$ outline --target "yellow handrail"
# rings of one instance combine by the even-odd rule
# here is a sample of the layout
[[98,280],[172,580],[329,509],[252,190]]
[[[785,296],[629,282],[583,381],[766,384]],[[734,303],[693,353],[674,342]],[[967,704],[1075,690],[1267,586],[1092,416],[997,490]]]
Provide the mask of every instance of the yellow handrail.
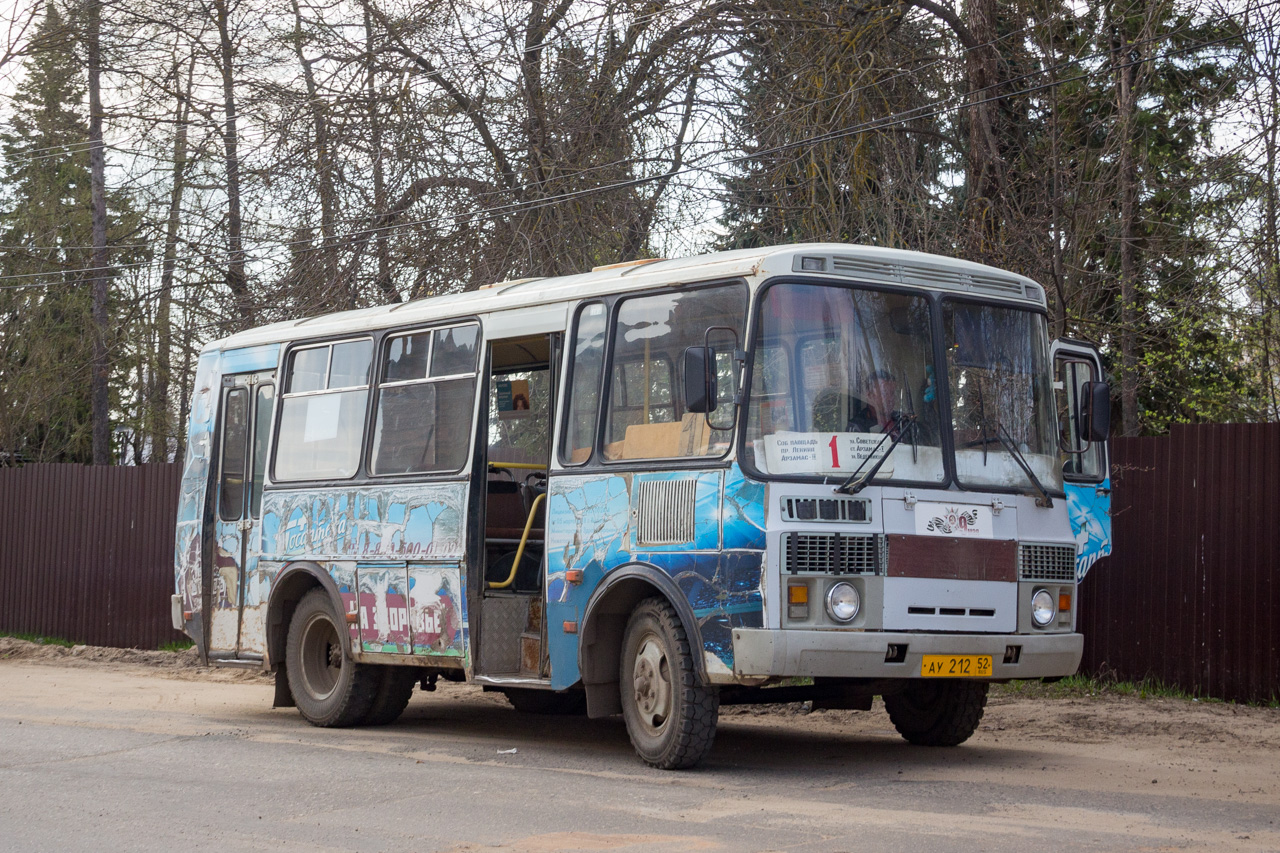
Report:
[[532,503],[510,573],[504,581],[488,583],[488,589],[503,589],[508,588],[514,584],[517,572],[540,504],[546,497],[545,492],[537,495]]
[[535,470],[547,470],[547,464],[530,463],[500,462],[488,462],[489,468],[505,468]]

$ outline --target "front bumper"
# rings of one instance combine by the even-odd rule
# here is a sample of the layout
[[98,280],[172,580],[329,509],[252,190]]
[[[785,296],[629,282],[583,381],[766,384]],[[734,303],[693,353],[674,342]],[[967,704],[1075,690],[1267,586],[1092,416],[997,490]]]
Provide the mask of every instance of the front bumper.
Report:
[[[975,654],[992,656],[993,680],[1066,676],[1076,672],[1083,654],[1083,635],[1078,633],[1038,634],[933,634],[869,631],[775,630],[739,628],[733,631],[734,674],[740,678],[769,677],[919,678],[923,654]],[[908,646],[902,662],[885,662],[890,646]],[[1009,646],[1020,646],[1017,663],[1004,663]]]

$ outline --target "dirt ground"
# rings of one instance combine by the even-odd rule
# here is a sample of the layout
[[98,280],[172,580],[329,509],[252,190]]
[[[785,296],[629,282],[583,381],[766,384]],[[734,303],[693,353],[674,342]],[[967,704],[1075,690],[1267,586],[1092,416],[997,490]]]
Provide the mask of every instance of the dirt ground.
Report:
[[[1118,743],[1150,749],[1167,756],[1170,767],[1178,767],[1190,750],[1199,755],[1245,753],[1270,757],[1268,777],[1238,793],[1250,799],[1254,794],[1280,801],[1280,709],[1217,702],[1120,694],[1104,690],[1083,695],[1059,695],[1048,689],[1023,690],[995,685],[975,739],[996,743],[1027,740],[1086,745]],[[179,652],[83,646],[68,647],[0,637],[0,661],[33,661],[116,672],[139,670],[169,678],[207,682],[271,683],[271,677],[256,671],[202,667],[194,648]],[[808,711],[806,705],[738,706],[721,708],[721,721],[751,723],[785,722],[791,728],[849,732],[870,727],[881,730],[888,724],[878,700],[872,713],[831,710]],[[477,686],[441,684],[451,696],[484,699],[500,705],[507,704],[499,694],[483,693]]]
[[[724,707],[715,749],[700,774],[660,774],[634,762],[617,721],[582,721],[565,730],[554,718],[533,719],[512,713],[501,696],[472,685],[444,685],[434,694],[418,693],[401,723],[375,732],[327,733],[300,725],[293,710],[270,711],[270,678],[252,671],[202,668],[194,651],[167,652],[45,645],[0,638],[0,720],[117,731],[189,735],[216,723],[264,748],[285,743],[375,755],[391,751],[424,764],[502,775],[526,770],[533,779],[583,780],[582,785],[617,787],[602,798],[598,820],[612,820],[635,805],[635,821],[618,823],[615,840],[678,806],[672,827],[701,826],[726,849],[1022,849],[1031,837],[1068,849],[1189,849],[1280,850],[1280,709],[1171,698],[1144,698],[1107,691],[1069,694],[1038,688],[995,687],[977,734],[959,750],[919,750],[900,742],[879,702],[871,712],[809,711],[804,705]],[[444,826],[431,849],[569,849],[564,837],[551,832],[548,848],[533,843],[529,826],[558,831],[565,821],[553,812],[538,811],[494,825],[489,842],[454,846]],[[776,813],[802,814],[822,830],[824,841],[780,846]],[[94,697],[109,697],[118,713],[191,706],[192,718],[114,718],[102,729]],[[942,821],[947,831],[904,836],[902,814],[917,815],[924,826]],[[747,819],[762,821],[751,845],[734,843]],[[56,674],[75,668],[77,692],[69,697]],[[886,847],[828,845],[845,838],[880,839]],[[838,820],[816,802],[826,796],[850,812]],[[157,690],[155,678],[204,683]],[[656,812],[649,798],[674,798]],[[581,849],[618,845],[596,839]],[[476,789],[493,782],[477,775]],[[705,803],[706,788],[721,793]],[[1006,834],[991,841],[993,825]],[[667,849],[645,842],[636,849]]]

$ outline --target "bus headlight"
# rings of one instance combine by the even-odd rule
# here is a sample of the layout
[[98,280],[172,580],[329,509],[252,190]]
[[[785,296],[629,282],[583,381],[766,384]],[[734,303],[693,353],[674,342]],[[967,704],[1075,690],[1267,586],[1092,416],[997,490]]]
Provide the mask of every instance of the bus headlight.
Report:
[[857,615],[860,609],[860,596],[857,590],[852,584],[845,582],[838,582],[830,587],[826,596],[826,610],[829,616],[835,621],[845,623],[852,621]]
[[1055,598],[1046,589],[1039,589],[1033,595],[1031,601],[1031,612],[1034,623],[1040,627],[1047,627],[1053,620],[1057,614]]

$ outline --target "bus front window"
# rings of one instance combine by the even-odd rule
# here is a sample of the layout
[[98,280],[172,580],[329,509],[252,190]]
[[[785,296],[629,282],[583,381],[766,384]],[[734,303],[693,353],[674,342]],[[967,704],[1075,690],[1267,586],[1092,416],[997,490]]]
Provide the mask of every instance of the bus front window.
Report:
[[947,300],[943,314],[951,407],[951,422],[955,440],[957,477],[961,487],[1004,488],[1033,493],[1034,486],[1009,446],[1014,448],[1045,488],[1059,492],[1063,489],[1048,357],[1049,348],[1045,318],[1037,313],[1020,309]]
[[784,284],[769,288],[763,299],[756,329],[746,448],[747,459],[764,474],[845,478],[860,468],[867,472],[887,452],[895,437],[901,440],[877,473],[876,481],[941,483],[945,477],[941,448],[929,302],[922,296],[837,286]]

